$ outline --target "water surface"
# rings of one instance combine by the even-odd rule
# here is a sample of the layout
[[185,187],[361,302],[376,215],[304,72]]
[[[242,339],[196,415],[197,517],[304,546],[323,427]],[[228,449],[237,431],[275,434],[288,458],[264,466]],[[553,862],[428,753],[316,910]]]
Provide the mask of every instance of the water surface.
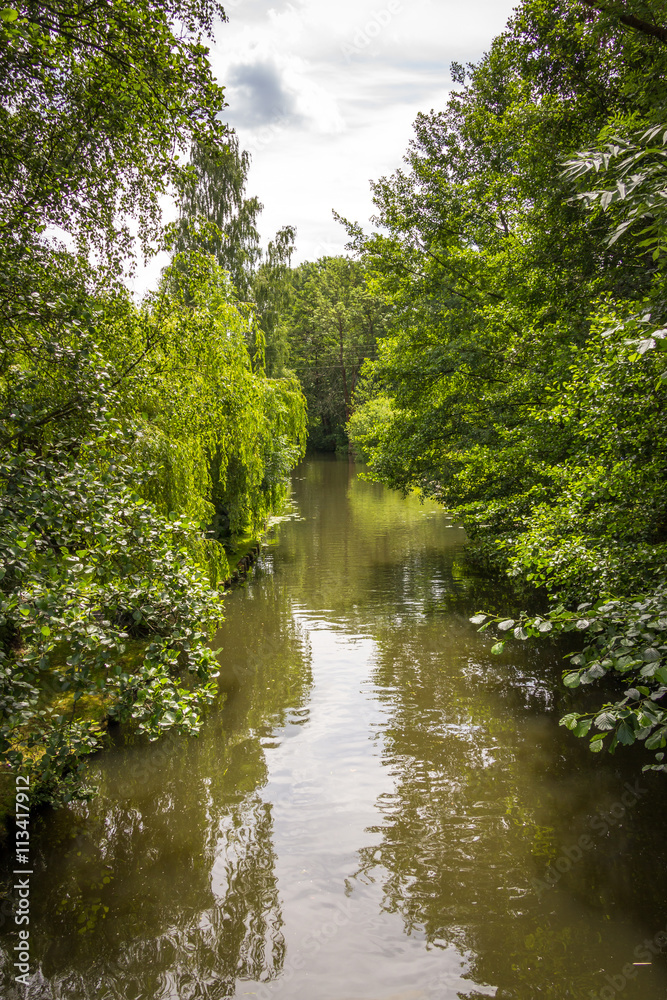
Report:
[[501,598],[470,578],[463,561],[464,534],[440,509],[363,482],[349,463],[323,459],[305,462],[294,475],[294,517],[276,526],[256,572],[227,602],[227,618],[215,642],[221,648],[221,698],[197,739],[166,738],[157,744],[126,740],[93,762],[99,798],[34,820],[31,914],[32,984],[26,991],[12,983],[13,921],[5,916],[2,929],[3,997],[152,1000],[251,998],[258,1000],[520,1000],[580,998],[651,1000],[667,997],[667,970],[658,948],[667,923],[662,777],[642,774],[633,754],[592,756],[556,723],[567,706],[558,685],[561,664],[554,650],[517,643],[500,658],[490,656],[491,641],[470,626],[468,614]]

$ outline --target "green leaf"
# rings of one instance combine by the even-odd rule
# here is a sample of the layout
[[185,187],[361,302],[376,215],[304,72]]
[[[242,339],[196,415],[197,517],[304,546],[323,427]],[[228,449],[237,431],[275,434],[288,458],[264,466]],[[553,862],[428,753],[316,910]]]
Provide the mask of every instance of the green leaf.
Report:
[[491,654],[498,655],[502,653],[504,649],[505,643],[501,641],[494,644],[491,649]]
[[579,672],[572,672],[563,676],[563,683],[566,687],[573,688],[580,686],[581,681]]
[[602,665],[598,663],[594,663],[590,667],[586,669],[582,675],[582,683],[589,683],[605,675],[606,671]]
[[634,731],[625,721],[619,727],[616,733],[616,737],[618,742],[624,745],[633,745],[636,739]]
[[513,627],[515,625],[515,621],[512,619],[508,619],[503,621],[498,624],[498,628],[501,630],[506,631]]
[[19,16],[19,12],[12,8],[6,8],[4,9],[0,9],[0,20],[7,22],[12,22],[16,20]]
[[610,730],[614,728],[617,720],[615,715],[608,711],[603,711],[596,716],[594,720],[595,727],[601,730]]
[[662,657],[660,651],[652,647],[648,648],[644,649],[643,654],[644,659],[648,662],[653,662],[660,661]]
[[666,730],[662,728],[648,737],[645,744],[648,749],[656,749],[661,748],[667,745]]
[[573,729],[575,736],[580,737],[587,735],[592,725],[592,719],[581,719]]

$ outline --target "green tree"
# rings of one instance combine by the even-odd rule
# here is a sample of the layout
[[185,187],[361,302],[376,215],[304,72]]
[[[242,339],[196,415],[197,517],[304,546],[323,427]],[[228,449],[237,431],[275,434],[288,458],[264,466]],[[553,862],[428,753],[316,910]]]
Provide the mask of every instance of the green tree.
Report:
[[[366,403],[355,415],[350,429],[367,451],[372,475],[403,491],[415,488],[447,505],[463,519],[477,557],[562,601],[605,607],[605,595],[642,598],[646,622],[658,621],[667,528],[666,457],[661,415],[665,406],[663,337],[665,317],[664,278],[661,256],[664,167],[660,121],[667,53],[659,33],[634,23],[649,15],[648,5],[526,0],[478,66],[453,67],[461,86],[444,111],[419,116],[405,170],[374,185],[380,231],[369,236],[350,225],[351,239],[371,275],[372,288],[390,300],[395,321],[364,374]],[[642,670],[641,703],[661,697],[661,675],[639,657],[640,644],[665,654],[660,624],[643,640],[631,613],[611,643],[638,647],[633,661],[621,657],[620,672],[629,685]],[[501,621],[518,639],[577,624],[560,610],[552,619]],[[638,739],[653,731],[624,703],[614,725],[625,719]],[[594,191],[589,189],[593,171],[606,173]],[[597,613],[591,631],[608,634]]]
[[0,23],[1,202],[0,230],[2,254],[24,252],[49,227],[57,226],[76,238],[81,249],[101,248],[118,263],[131,245],[131,231],[124,219],[137,216],[144,241],[159,236],[161,195],[186,177],[180,158],[192,139],[211,148],[220,147],[226,131],[219,116],[224,105],[222,88],[213,80],[203,36],[211,33],[215,17],[225,20],[222,5],[208,0],[185,0],[167,3],[143,1],[130,6],[121,0],[81,7],[59,0],[47,6],[29,1],[4,9]]
[[[304,449],[305,417],[302,395],[294,379],[270,380],[250,356],[252,318],[232,295],[228,276],[210,254],[194,251],[176,258],[159,289],[138,308],[120,281],[133,252],[132,220],[138,220],[140,242],[168,243],[161,227],[160,196],[189,182],[193,173],[180,159],[188,145],[225,155],[222,89],[214,82],[202,37],[224,13],[218,3],[96,3],[85,8],[27,3],[3,10],[0,20],[0,548],[0,752],[12,766],[32,775],[32,801],[61,801],[80,793],[82,759],[102,744],[104,717],[127,721],[152,737],[170,728],[196,732],[202,708],[212,696],[217,661],[209,642],[223,611],[218,585],[230,572],[220,538],[256,529],[285,492],[286,474]],[[58,243],[54,230],[67,236],[69,249]]]
[[384,332],[386,309],[382,300],[368,289],[364,267],[347,258],[333,257],[299,265],[292,273],[292,294],[290,306],[285,314],[282,327],[289,349],[289,364],[298,375],[308,404],[309,422],[309,442],[314,448],[332,450],[347,443],[346,424],[352,412],[354,395],[363,361],[375,352],[377,340]]
[[[240,299],[245,302],[251,294],[252,278],[261,254],[256,221],[263,207],[256,197],[246,198],[245,192],[250,161],[249,153],[240,150],[237,136],[230,134],[223,149],[208,150],[195,141],[191,151],[188,178],[180,198],[180,231],[177,245],[181,250],[191,245],[211,253],[228,273]],[[200,220],[213,224],[203,230],[192,230],[193,225]]]
[[279,319],[290,300],[289,270],[296,232],[293,226],[284,226],[269,243],[265,255],[260,247],[257,219],[263,208],[256,197],[247,198],[245,194],[250,160],[249,153],[240,150],[237,137],[232,135],[222,152],[209,153],[195,143],[192,149],[188,180],[180,200],[180,214],[176,249],[195,248],[212,254],[229,276],[239,300],[251,304],[255,322],[252,330],[253,352],[269,376],[283,376],[288,345],[279,327]]
[[265,338],[265,362],[267,375],[280,377],[285,374],[289,349],[285,328],[281,321],[289,306],[292,292],[291,271],[291,258],[294,250],[296,231],[293,226],[284,226],[276,235],[274,241],[269,241],[266,254],[259,266],[253,280],[253,292],[254,306],[258,325]]
[[201,708],[211,696],[216,660],[207,642],[223,611],[216,584],[230,572],[214,525],[217,495],[223,493],[234,506],[229,515],[229,530],[256,529],[281,497],[289,467],[300,456],[305,414],[298,385],[254,375],[247,347],[245,317],[230,299],[224,273],[205,255],[187,265],[188,287],[180,294],[159,292],[138,309],[126,298],[88,300],[86,305],[95,326],[59,328],[63,367],[55,372],[51,359],[14,344],[12,369],[0,382],[0,410],[4,449],[1,469],[0,540],[4,567],[2,581],[2,711],[0,747],[14,765],[33,774],[35,795],[52,800],[63,794],[62,779],[78,770],[80,757],[101,745],[100,721],[79,712],[88,702],[154,736],[171,727],[196,732]]

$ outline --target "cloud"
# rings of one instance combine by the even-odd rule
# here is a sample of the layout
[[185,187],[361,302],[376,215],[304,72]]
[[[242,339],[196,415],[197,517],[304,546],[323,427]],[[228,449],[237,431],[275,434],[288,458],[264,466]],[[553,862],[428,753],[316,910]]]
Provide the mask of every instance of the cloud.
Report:
[[265,207],[259,226],[266,241],[285,223],[298,226],[296,262],[329,253],[343,253],[347,236],[332,219],[331,208],[364,224],[373,212],[369,182],[397,169],[413,134],[412,125],[418,112],[445,108],[451,83],[448,70],[451,61],[477,61],[510,17],[516,0],[362,0],[226,0],[227,23],[218,25],[211,46],[211,66],[225,90],[228,107],[224,112],[252,159],[247,193],[258,196]]
[[302,124],[302,116],[297,107],[297,96],[289,89],[278,66],[270,60],[262,60],[252,64],[242,64],[231,67],[228,76],[228,88],[227,99],[230,106],[228,112],[230,124],[253,128],[268,124],[277,120],[284,120],[296,125]]
[[345,125],[335,96],[318,82],[316,75],[307,61],[298,57],[263,52],[255,45],[242,60],[232,64],[226,74],[227,85],[226,98],[229,106],[226,110],[229,124],[248,135],[251,142],[256,142],[256,130],[268,127],[272,129],[282,128],[325,134],[334,134],[344,131]]

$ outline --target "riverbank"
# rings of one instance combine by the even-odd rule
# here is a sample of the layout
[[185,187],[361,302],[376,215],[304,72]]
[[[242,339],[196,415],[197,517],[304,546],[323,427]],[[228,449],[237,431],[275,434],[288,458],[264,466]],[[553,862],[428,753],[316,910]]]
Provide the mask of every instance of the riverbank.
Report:
[[[109,725],[115,722],[112,712],[114,699],[98,694],[87,694],[77,698],[73,692],[51,691],[50,696],[46,697],[42,706],[42,710],[67,719],[72,723],[84,723],[97,733],[102,744],[106,743],[106,735]],[[234,568],[222,585],[224,591],[232,588],[243,581],[259,556],[264,535],[253,535],[249,534],[240,538],[233,548],[227,548],[228,561]],[[15,773],[7,759],[0,764],[0,844],[7,840],[16,819],[16,802]],[[25,759],[33,763],[38,762],[44,752],[42,745],[31,746],[30,731],[21,732],[9,748],[9,752],[20,750]],[[146,642],[133,642],[124,654],[115,656],[115,661],[129,674],[142,663]],[[95,752],[105,749],[105,745],[101,745]],[[39,788],[33,790],[39,794]]]

